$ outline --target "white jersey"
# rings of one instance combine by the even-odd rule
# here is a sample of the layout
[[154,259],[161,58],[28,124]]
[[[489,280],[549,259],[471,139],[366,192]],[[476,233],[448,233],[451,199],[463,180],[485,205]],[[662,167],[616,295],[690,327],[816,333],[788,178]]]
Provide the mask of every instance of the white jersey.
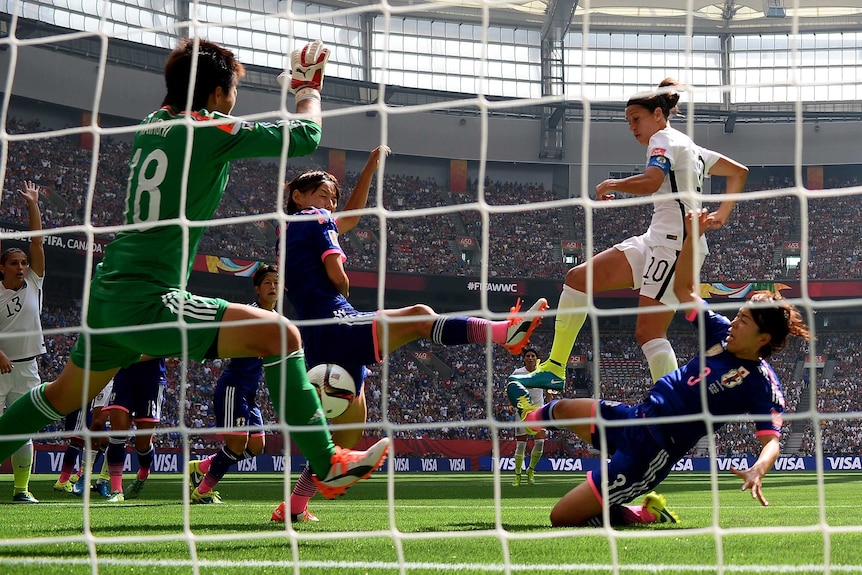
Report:
[[8,289],[0,283],[0,348],[11,361],[38,356],[46,351],[41,324],[42,294],[43,278],[38,276],[33,270],[29,268],[23,286],[17,290]]
[[[721,156],[715,152],[699,146],[685,134],[669,126],[651,136],[647,149],[647,167],[654,166],[665,170],[665,178],[658,190],[653,195],[654,211],[649,229],[644,236],[644,240],[647,245],[666,245],[677,250],[681,249],[684,237],[684,218],[688,210],[700,209],[700,202],[686,197],[669,197],[674,193],[687,191],[701,193],[705,177]],[[701,249],[706,253],[706,238],[701,235]]]
[[[531,403],[537,406],[543,406],[545,403],[545,390],[541,388],[528,388]],[[523,366],[514,370],[511,375],[526,375],[533,372],[529,371]]]

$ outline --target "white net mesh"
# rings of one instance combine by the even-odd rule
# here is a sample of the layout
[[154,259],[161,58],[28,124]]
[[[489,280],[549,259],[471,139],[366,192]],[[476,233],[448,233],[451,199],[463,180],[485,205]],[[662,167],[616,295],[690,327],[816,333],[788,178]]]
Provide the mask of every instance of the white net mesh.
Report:
[[[857,297],[860,173],[854,157],[862,93],[862,37],[857,6],[771,1],[759,5],[670,1],[636,9],[605,2],[500,3],[314,4],[295,2],[100,3],[10,2],[0,5],[5,84],[2,115],[3,245],[26,238],[26,212],[14,191],[30,178],[40,183],[49,267],[43,321],[50,350],[41,363],[43,381],[58,375],[80,325],[81,286],[107,242],[121,229],[131,134],[163,97],[161,72],[167,52],[186,33],[226,45],[248,68],[236,111],[250,119],[294,118],[275,81],[290,49],[319,38],[332,49],[324,92],[324,148],[308,158],[235,162],[229,186],[201,244],[198,272],[248,274],[259,261],[276,261],[275,230],[289,218],[275,203],[282,182],[311,167],[343,172],[343,190],[350,191],[370,149],[387,144],[396,151],[378,174],[361,224],[343,239],[359,309],[398,307],[424,301],[443,311],[501,320],[517,294],[548,297],[553,311],[566,269],[648,227],[651,198],[626,197],[599,203],[592,192],[600,181],[643,172],[643,152],[626,131],[622,102],[671,75],[687,86],[677,127],[702,144],[750,164],[749,184],[727,227],[709,235],[711,251],[701,275],[716,310],[732,316],[742,296],[760,287],[785,291],[802,312],[817,342],[793,344],[773,361],[788,398],[782,457],[763,485],[772,505],[764,510],[748,498],[727,468],[751,465],[759,448],[751,418],[706,417],[727,427],[699,443],[661,488],[685,523],[670,529],[552,529],[549,509],[608,453],[591,449],[566,431],[550,434],[538,485],[512,489],[515,416],[500,385],[520,362],[488,344],[446,348],[417,341],[393,353],[367,379],[368,435],[398,439],[388,470],[336,502],[312,502],[322,522],[278,529],[265,525],[270,509],[291,490],[288,474],[300,471],[275,449],[226,476],[228,510],[206,514],[190,504],[184,478],[167,473],[135,515],[103,505],[94,491],[81,501],[45,496],[65,526],[45,515],[36,526],[15,506],[0,552],[8,572],[231,572],[292,570],[297,573],[554,572],[859,572],[855,492],[841,490],[860,466]],[[624,292],[590,300],[590,318],[574,346],[567,393],[637,403],[651,384],[648,369],[633,336],[638,301]],[[172,361],[163,424],[158,430],[156,471],[183,472],[189,455],[205,455],[221,445],[212,426],[211,393],[223,364]],[[681,361],[705,352],[699,334],[673,323],[669,337]],[[65,437],[61,423],[36,437],[57,473]],[[192,277],[192,292],[236,295],[238,286]],[[551,348],[553,312],[532,341],[543,359]],[[468,465],[474,475],[401,472],[439,470],[445,463],[453,473]],[[265,422],[278,421],[261,391]],[[267,440],[278,445],[282,429],[271,423]],[[771,9],[785,13],[781,25],[761,15]],[[719,194],[724,184],[715,180],[708,191]],[[278,475],[257,476],[258,465]]]

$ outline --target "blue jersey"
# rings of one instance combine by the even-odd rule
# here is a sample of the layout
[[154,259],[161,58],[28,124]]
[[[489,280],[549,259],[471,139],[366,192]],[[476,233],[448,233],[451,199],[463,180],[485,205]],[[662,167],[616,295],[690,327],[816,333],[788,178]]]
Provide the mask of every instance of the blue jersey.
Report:
[[[239,388],[244,391],[257,391],[263,372],[263,359],[259,357],[240,357],[230,359],[227,366],[221,375],[218,381],[218,386],[228,385]],[[253,302],[249,307],[259,307],[258,302]]]
[[[741,359],[726,350],[724,346],[730,324],[728,318],[707,310],[704,315],[706,343],[705,362],[705,383],[700,379],[700,354],[677,370],[662,377],[649,392],[644,402],[649,416],[667,416],[703,413],[700,387],[705,385],[709,413],[713,415],[749,414],[770,416],[770,419],[755,421],[756,436],[780,433],[785,402],[781,386],[773,369],[764,359],[758,361]],[[658,425],[667,448],[686,451],[709,432],[703,420]],[[713,432],[725,424],[716,422],[713,426]],[[694,314],[693,322],[697,322],[698,314]]]
[[356,383],[358,393],[368,373],[366,365],[381,361],[376,344],[376,312],[358,312],[334,286],[326,272],[323,259],[335,253],[345,261],[346,257],[338,242],[338,232],[337,223],[329,211],[310,207],[299,214],[318,214],[317,219],[289,223],[286,228],[286,255],[285,266],[287,271],[284,275],[288,298],[296,310],[299,319],[321,319],[340,318],[339,323],[300,327],[305,350],[306,361],[309,367],[324,363],[334,363],[346,368]]
[[334,287],[325,270],[324,259],[335,252],[345,262],[346,257],[338,242],[338,230],[336,222],[329,211],[324,209],[310,208],[297,213],[303,215],[317,214],[319,219],[290,222],[286,228],[286,271],[284,275],[288,298],[296,310],[298,320],[340,317],[355,310],[345,297]]

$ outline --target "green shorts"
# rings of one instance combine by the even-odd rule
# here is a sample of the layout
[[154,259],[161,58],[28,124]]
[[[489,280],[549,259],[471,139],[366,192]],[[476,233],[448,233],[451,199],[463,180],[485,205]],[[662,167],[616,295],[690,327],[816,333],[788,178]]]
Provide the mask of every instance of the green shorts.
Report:
[[[146,297],[137,302],[119,301],[109,301],[90,295],[87,325],[96,332],[80,333],[71,353],[71,358],[76,366],[97,371],[126,367],[139,360],[142,354],[158,357],[181,357],[199,361],[206,358],[209,350],[214,346],[223,316],[229,304],[225,299],[196,296],[186,291],[172,290],[160,295]],[[179,325],[181,311],[183,325]],[[142,329],[138,326],[153,326]]]

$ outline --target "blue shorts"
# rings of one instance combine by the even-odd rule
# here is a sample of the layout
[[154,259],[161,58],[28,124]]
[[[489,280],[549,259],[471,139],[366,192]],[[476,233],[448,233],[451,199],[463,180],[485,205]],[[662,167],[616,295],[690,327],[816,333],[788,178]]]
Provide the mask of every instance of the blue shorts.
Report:
[[83,409],[78,409],[65,416],[65,430],[70,433],[74,432],[73,438],[79,436],[84,427],[86,418],[86,426],[89,427],[92,415],[90,410],[88,408],[86,415]]
[[[610,459],[607,465],[608,499],[607,503],[612,506],[626,504],[634,499],[651,491],[666,478],[674,464],[679,459],[660,446],[653,435],[652,426],[644,424],[604,427],[607,444],[607,451]],[[633,406],[613,401],[599,400],[598,404],[602,418],[608,420],[646,420],[643,403]],[[602,468],[587,473],[587,479],[598,500],[603,503],[602,488]],[[598,450],[601,445],[601,430],[594,426],[592,434],[592,444]]]
[[161,411],[164,400],[166,381],[161,368],[164,364],[164,358],[136,363],[117,372],[113,380],[113,389],[108,402],[103,409],[107,410],[118,409],[124,410],[136,421],[160,422],[161,416]]
[[[263,421],[261,412],[256,400],[258,385],[258,379],[252,380],[233,377],[226,370],[219,379],[215,389],[214,400],[214,408],[217,427],[225,429],[224,434],[263,435]],[[234,428],[246,428],[249,427],[260,428],[239,430]]]
[[302,327],[301,331],[307,366],[311,368],[319,364],[332,363],[343,367],[353,378],[356,384],[358,394],[362,389],[363,382],[368,373],[367,365],[379,363],[382,359],[378,354],[376,330],[377,312],[363,312],[353,311],[350,315],[343,317],[339,323]]

